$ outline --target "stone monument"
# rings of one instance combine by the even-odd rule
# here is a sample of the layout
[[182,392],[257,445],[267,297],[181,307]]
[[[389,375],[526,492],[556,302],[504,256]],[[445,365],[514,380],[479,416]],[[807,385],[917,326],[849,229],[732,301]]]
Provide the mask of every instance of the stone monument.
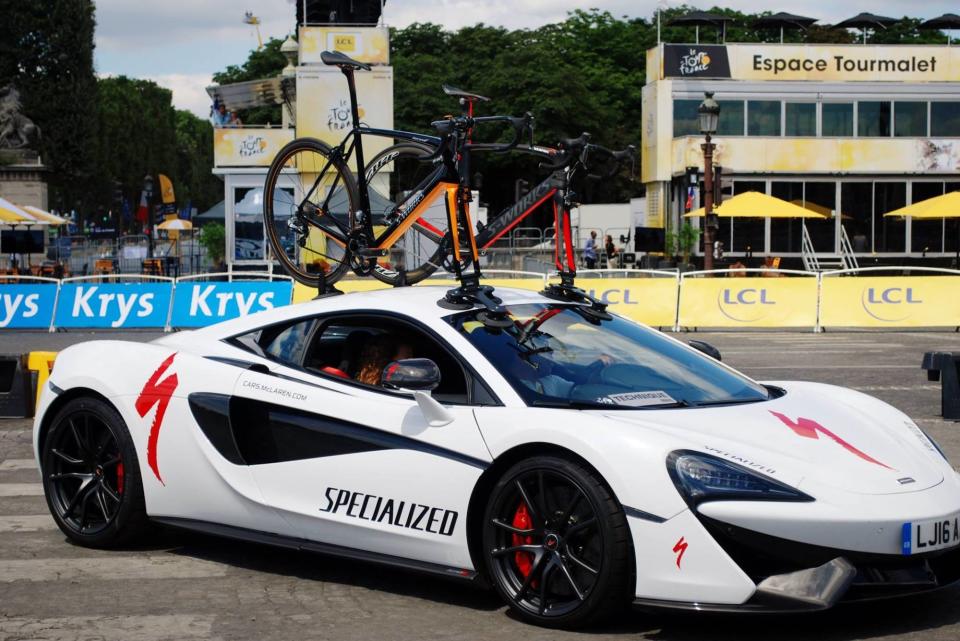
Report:
[[21,205],[30,205],[44,210],[48,209],[48,193],[46,177],[47,169],[42,163],[37,149],[41,134],[40,129],[31,119],[22,113],[19,91],[11,84],[0,88],[0,196]]

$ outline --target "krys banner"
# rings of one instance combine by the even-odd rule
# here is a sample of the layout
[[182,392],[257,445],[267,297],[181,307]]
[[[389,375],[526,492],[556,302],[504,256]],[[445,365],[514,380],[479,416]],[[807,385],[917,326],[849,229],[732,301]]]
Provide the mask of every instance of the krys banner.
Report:
[[0,328],[46,328],[50,326],[54,311],[58,286],[54,283],[35,284],[13,284],[0,286]]
[[829,327],[960,327],[960,276],[859,277],[836,277],[824,276],[821,286],[821,310],[820,325]]
[[204,326],[289,304],[292,296],[292,285],[290,281],[248,281],[244,282],[179,282],[176,287],[171,322],[172,327],[195,327]]
[[686,327],[815,327],[817,318],[817,279],[813,277],[794,277],[768,278],[763,277],[711,278],[692,277],[683,279],[680,291],[679,314],[678,325]]
[[166,324],[173,288],[172,282],[124,283],[109,283],[75,282],[62,284],[54,320],[57,327],[74,328],[163,328]]

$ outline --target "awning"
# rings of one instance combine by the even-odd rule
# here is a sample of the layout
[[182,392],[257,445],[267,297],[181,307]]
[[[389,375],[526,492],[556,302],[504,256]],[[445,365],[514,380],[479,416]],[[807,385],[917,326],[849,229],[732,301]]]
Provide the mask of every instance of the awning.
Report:
[[930,198],[884,214],[885,217],[904,217],[908,216],[917,219],[960,218],[960,191],[953,191],[942,195]]

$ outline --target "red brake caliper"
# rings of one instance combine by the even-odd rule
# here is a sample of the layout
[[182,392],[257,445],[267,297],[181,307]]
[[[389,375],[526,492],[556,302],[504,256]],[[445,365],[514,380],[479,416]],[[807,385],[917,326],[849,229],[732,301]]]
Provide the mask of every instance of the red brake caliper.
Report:
[[[518,506],[515,512],[512,523],[513,527],[520,529],[532,529],[532,523],[525,503],[521,502]],[[515,562],[521,575],[526,578],[532,570],[533,562],[533,554],[529,552],[517,551],[514,557]],[[512,545],[515,546],[533,544],[533,537],[529,535],[522,535],[514,533],[512,535]]]
[[118,493],[122,495],[124,488],[124,467],[122,462],[118,462],[116,467],[117,483],[117,487]]

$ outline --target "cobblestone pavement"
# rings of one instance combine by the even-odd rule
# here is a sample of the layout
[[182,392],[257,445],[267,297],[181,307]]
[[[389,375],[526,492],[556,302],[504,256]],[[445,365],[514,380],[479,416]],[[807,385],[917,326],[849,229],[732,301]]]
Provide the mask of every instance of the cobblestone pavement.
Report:
[[[591,639],[724,640],[728,639],[793,640],[902,639],[954,641],[960,637],[960,589],[950,588],[929,596],[886,603],[842,607],[822,614],[798,616],[703,615],[632,611],[585,633],[556,632],[527,626],[513,619],[492,593],[429,577],[369,565],[180,532],[163,531],[137,548],[106,552],[79,548],[68,543],[49,518],[32,457],[28,420],[0,420],[0,639],[21,639],[154,641],[160,639],[465,639]],[[960,351],[960,335],[951,333],[704,333],[679,335],[707,340],[721,349],[725,361],[761,380],[803,379],[846,385],[877,396],[902,408],[941,443],[951,460],[960,462],[960,424],[939,420],[939,390],[919,368],[922,352],[935,349]],[[62,348],[70,343],[95,337],[89,334],[0,333],[0,352]],[[121,336],[133,340],[148,340],[156,334],[134,333]]]

